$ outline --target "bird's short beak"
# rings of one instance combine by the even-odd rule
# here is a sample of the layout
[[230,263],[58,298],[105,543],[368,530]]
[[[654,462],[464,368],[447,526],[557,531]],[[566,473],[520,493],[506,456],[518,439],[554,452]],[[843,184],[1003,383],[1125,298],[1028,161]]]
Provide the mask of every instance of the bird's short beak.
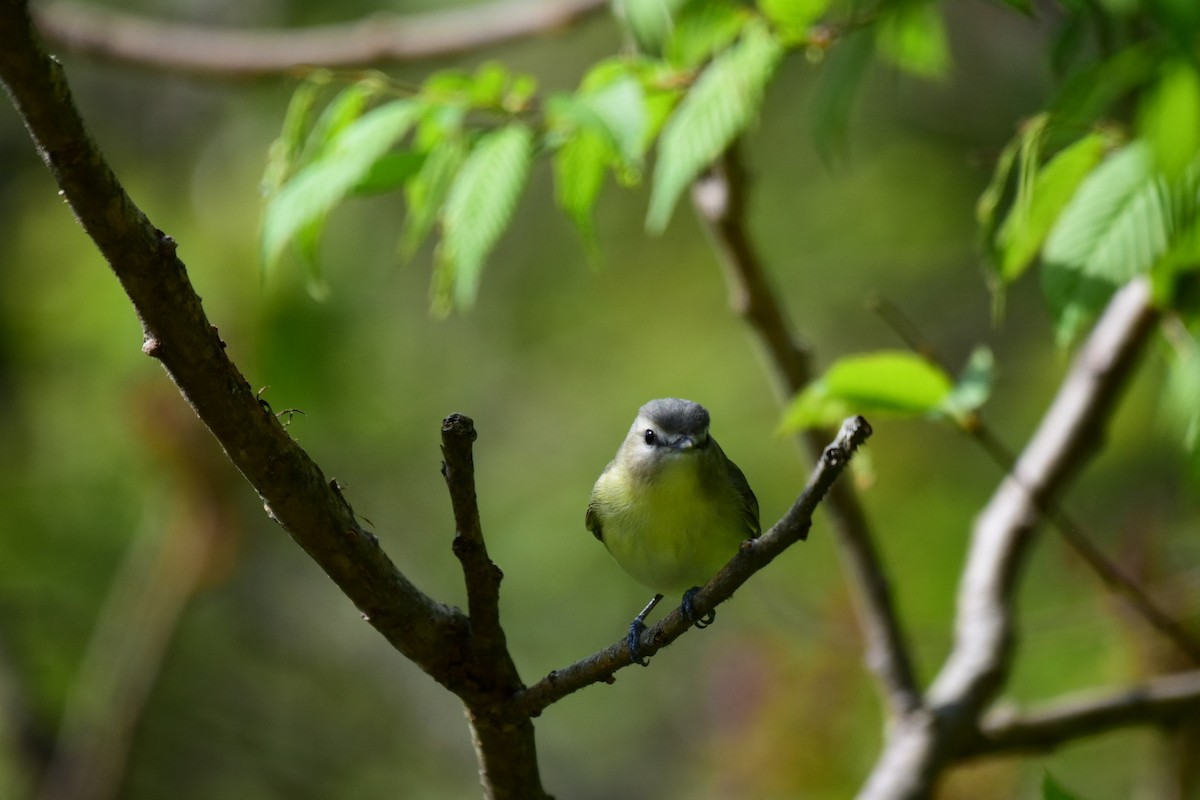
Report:
[[679,450],[689,450],[696,447],[696,442],[690,437],[684,436],[675,441],[674,447]]

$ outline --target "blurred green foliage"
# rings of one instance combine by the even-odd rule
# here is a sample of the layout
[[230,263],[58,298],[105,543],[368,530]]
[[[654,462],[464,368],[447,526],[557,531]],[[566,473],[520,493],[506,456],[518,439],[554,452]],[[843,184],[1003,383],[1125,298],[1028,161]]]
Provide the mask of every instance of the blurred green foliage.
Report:
[[[453,410],[475,418],[479,500],[491,555],[506,573],[501,604],[510,645],[527,682],[616,640],[645,598],[582,527],[589,489],[642,401],[675,394],[706,403],[723,446],[747,473],[769,524],[792,502],[808,473],[792,443],[775,435],[781,404],[751,335],[729,310],[716,259],[689,212],[679,207],[660,238],[643,233],[649,191],[574,186],[600,249],[599,270],[556,205],[551,165],[534,160],[505,236],[494,243],[472,312],[435,321],[428,313],[433,246],[413,247],[411,264],[396,266],[397,234],[413,222],[396,195],[358,198],[334,214],[318,241],[328,299],[314,302],[303,277],[281,269],[264,282],[258,270],[261,169],[296,85],[213,86],[101,66],[63,56],[84,116],[136,201],[173,238],[231,355],[275,410],[298,409],[289,429],[345,491],[396,562],[424,591],[453,604],[464,601],[439,469],[438,423]],[[63,206],[12,112],[0,109],[0,602],[0,672],[49,731],[66,708],[97,619],[133,540],[203,529],[214,543],[138,719],[121,798],[459,798],[477,793],[475,760],[458,703],[387,646],[311,562],[266,518],[251,492],[189,418],[158,366],[141,354],[139,325],[111,275]],[[944,77],[924,84],[860,62],[856,103],[832,102],[827,79],[841,50],[780,61],[745,149],[753,177],[753,229],[783,299],[825,366],[843,355],[898,346],[864,301],[876,293],[901,306],[953,365],[987,343],[998,371],[987,413],[1001,437],[1016,447],[1028,436],[1065,366],[1051,342],[1057,325],[1031,280],[1011,285],[1004,322],[994,325],[973,210],[1018,119],[1050,104],[1054,80],[1044,50],[1070,48],[1059,19],[1025,17],[1002,4],[977,1],[911,12],[916,22],[877,43],[892,64]],[[844,798],[853,792],[878,751],[880,708],[862,658],[833,540],[822,526],[739,593],[712,630],[687,636],[643,669],[569,697],[536,720],[546,786],[561,798]],[[948,650],[954,595],[971,521],[1001,476],[981,452],[948,427],[881,419],[870,447],[874,479],[863,491],[925,679]],[[1109,550],[1137,567],[1193,622],[1200,610],[1197,573],[1167,566],[1200,563],[1194,532],[1200,507],[1182,472],[1178,427],[1157,421],[1162,379],[1174,357],[1166,349],[1149,359],[1118,416],[1107,447],[1066,503]],[[1022,640],[1011,697],[1026,702],[1084,686],[1121,682],[1161,667],[1168,657],[1063,547],[1049,536],[1030,566],[1021,595]],[[1003,761],[967,768],[946,785],[946,797],[1037,796],[1044,767],[1085,797],[1125,797],[1148,778],[1155,735],[1130,731],[1028,762]],[[603,119],[630,84],[583,77],[623,43],[617,24],[600,18],[554,36],[498,47],[455,62],[397,68],[392,78],[416,86],[442,66],[471,75],[493,60],[555,92],[583,85],[591,114]],[[1172,66],[1137,119],[1151,142],[1188,86]],[[640,170],[647,142],[620,128],[597,151],[627,173]],[[827,108],[817,127],[849,130],[834,164],[821,158],[810,109]],[[1032,159],[1030,208],[1039,204],[1055,161]],[[288,21],[329,21],[329,5],[286,4]],[[22,783],[17,751],[0,752],[0,790]]]

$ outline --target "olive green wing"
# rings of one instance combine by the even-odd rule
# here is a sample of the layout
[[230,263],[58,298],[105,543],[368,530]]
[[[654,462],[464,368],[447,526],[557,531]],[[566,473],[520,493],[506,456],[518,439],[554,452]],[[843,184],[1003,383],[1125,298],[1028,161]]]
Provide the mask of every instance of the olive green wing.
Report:
[[759,506],[758,501],[743,472],[732,460],[727,459],[729,479],[743,500],[742,511],[744,521],[751,532],[750,538],[757,538],[761,533],[761,526]]

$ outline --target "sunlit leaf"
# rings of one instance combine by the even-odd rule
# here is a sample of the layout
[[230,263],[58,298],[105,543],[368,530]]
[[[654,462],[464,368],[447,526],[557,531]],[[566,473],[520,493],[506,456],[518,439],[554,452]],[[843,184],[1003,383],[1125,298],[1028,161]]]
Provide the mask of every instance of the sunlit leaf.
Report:
[[905,72],[928,78],[942,78],[947,74],[950,64],[950,56],[944,23],[938,5],[930,2],[915,3],[909,2],[891,7],[879,20],[876,30],[876,42],[880,55]]
[[378,93],[378,85],[373,81],[362,81],[346,88],[341,92],[324,108],[314,124],[305,144],[298,162],[301,166],[319,158],[348,127],[361,117],[370,102]]
[[407,212],[400,238],[399,255],[404,262],[413,258],[435,225],[449,189],[466,158],[466,147],[459,137],[445,139],[426,154],[419,172],[406,182],[404,191],[407,208]]
[[1085,178],[1101,161],[1110,142],[1108,137],[1098,132],[1087,135],[1051,159],[1036,175],[1029,190],[1027,201],[1015,203],[998,233],[999,275],[1006,282],[1015,281],[1034,260],[1047,236],[1062,211]]
[[1138,128],[1142,137],[1150,143],[1159,169],[1168,177],[1177,176],[1194,161],[1200,149],[1200,77],[1192,63],[1182,62],[1168,66],[1156,86],[1145,98],[1139,107]]
[[682,0],[613,0],[614,13],[621,19],[626,27],[634,37],[640,50],[647,53],[659,53],[671,30],[673,13],[681,4]]
[[284,249],[298,232],[322,224],[330,212],[369,172],[373,164],[406,135],[419,113],[419,104],[410,100],[399,100],[380,107],[366,114],[345,129],[329,147],[322,157],[303,168],[267,202],[262,229],[262,252],[264,267],[270,269],[276,264]]
[[605,139],[594,131],[584,130],[579,132],[564,144],[556,153],[553,161],[556,199],[559,205],[572,219],[589,249],[595,249],[596,239],[592,211],[603,184],[607,164],[612,156],[612,151]]
[[810,29],[830,7],[832,0],[758,0],[758,6],[785,43],[794,43],[806,40]]
[[289,102],[279,137],[270,145],[262,183],[262,191],[268,195],[277,191],[287,180],[294,170],[307,135],[318,95],[325,82],[311,79],[298,86]]
[[698,66],[737,39],[743,27],[752,18],[748,10],[720,0],[693,0],[682,8],[665,47],[665,55],[669,61],[681,67],[691,68]]
[[668,121],[661,137],[646,228],[657,233],[664,229],[681,194],[702,171],[717,158],[751,121],[759,106],[765,86],[783,52],[782,47],[762,24],[750,24],[739,42],[713,60],[688,93]]
[[[449,191],[443,213],[442,238],[437,261],[438,282],[451,290],[454,305],[464,309],[471,305],[476,295],[483,266],[487,256],[507,226],[525,183],[532,155],[533,132],[528,126],[513,123],[484,135],[472,150]],[[438,308],[445,309],[449,294],[440,294],[434,297]]]
[[849,414],[888,415],[915,417],[943,413],[954,386],[952,378],[943,370],[922,357],[906,351],[882,351],[839,359],[826,373],[803,390],[793,399],[785,411],[781,430],[787,432],[835,424]]
[[1171,201],[1165,186],[1153,168],[1153,157],[1148,146],[1138,141],[1121,150],[1087,176],[1058,219],[1043,247],[1043,288],[1057,321],[1057,334],[1060,342],[1069,341],[1117,288],[1137,274],[1146,272],[1166,252],[1170,239]]

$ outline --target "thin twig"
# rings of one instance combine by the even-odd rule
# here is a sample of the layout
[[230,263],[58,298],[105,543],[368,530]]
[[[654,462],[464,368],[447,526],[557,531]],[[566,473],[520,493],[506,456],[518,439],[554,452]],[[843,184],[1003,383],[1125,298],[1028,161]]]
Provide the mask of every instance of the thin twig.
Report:
[[505,640],[499,613],[499,594],[502,572],[490,559],[483,536],[475,488],[472,445],[477,436],[472,419],[460,414],[452,414],[443,421],[442,430],[443,474],[449,490],[456,526],[453,550],[462,565],[468,598],[468,612],[472,625],[472,636],[477,647],[485,644],[495,655],[505,649]]
[[411,61],[466,52],[509,40],[562,28],[584,16],[606,8],[606,0],[506,0],[415,15],[378,15],[349,23],[287,30],[233,30],[195,24],[168,22],[59,0],[35,8],[37,26],[52,46],[76,55],[164,72],[225,79],[269,77],[307,66],[364,67],[386,62]]
[[[1111,590],[1123,595],[1137,614],[1177,647],[1194,665],[1200,666],[1200,644],[1180,623],[1159,607],[1138,582],[1110,560],[1082,527],[1055,498],[1036,498],[1041,514],[1104,583]],[[954,371],[937,350],[900,309],[884,298],[876,298],[872,304],[875,311],[912,350],[949,373]],[[986,422],[981,411],[972,411],[959,428],[974,440],[1007,475],[1014,475],[1016,455],[995,433]]]
[[[728,279],[732,305],[758,337],[787,397],[801,390],[811,377],[809,351],[799,340],[768,278],[760,256],[752,243],[747,225],[746,186],[748,180],[735,143],[707,175],[696,183],[692,200],[718,251]],[[853,489],[844,482],[835,485],[825,506],[835,531],[843,562],[848,573],[866,649],[866,662],[881,682],[891,715],[900,716],[920,707],[922,701],[909,646],[893,601],[888,576],[873,540],[869,524]],[[813,429],[801,435],[802,443],[812,458],[818,456],[829,433]]]
[[[792,545],[807,538],[814,512],[848,464],[854,452],[871,434],[871,428],[862,417],[853,417],[846,420],[833,442],[824,449],[805,488],[784,516],[760,537],[743,543],[739,551],[692,599],[696,615],[702,616],[728,599],[754,574]],[[523,712],[535,716],[548,706],[565,696],[596,682],[611,682],[616,672],[632,663],[627,642],[623,640],[595,654],[567,667],[552,672],[540,681],[522,692],[514,700],[515,706]],[[644,655],[651,655],[674,641],[693,626],[680,609],[676,609],[642,635],[641,650]]]
[[1031,549],[1040,504],[1057,495],[1101,441],[1105,425],[1126,382],[1149,338],[1156,318],[1148,282],[1140,277],[1118,291],[1082,346],[1049,409],[1016,464],[977,519],[958,592],[954,647],[927,694],[930,713],[891,730],[879,760],[859,796],[860,800],[888,800],[930,797],[940,771],[954,758],[957,746],[972,734],[985,707],[1005,683],[1014,650],[1013,595],[1021,569]]
[[1020,751],[1046,751],[1080,738],[1102,734],[1114,729],[1136,725],[1165,724],[1200,716],[1200,670],[1153,678],[1139,685],[1112,690],[1092,690],[1066,695],[1044,705],[1024,712],[1007,709],[992,710],[981,722],[977,734],[959,750],[962,758]]

